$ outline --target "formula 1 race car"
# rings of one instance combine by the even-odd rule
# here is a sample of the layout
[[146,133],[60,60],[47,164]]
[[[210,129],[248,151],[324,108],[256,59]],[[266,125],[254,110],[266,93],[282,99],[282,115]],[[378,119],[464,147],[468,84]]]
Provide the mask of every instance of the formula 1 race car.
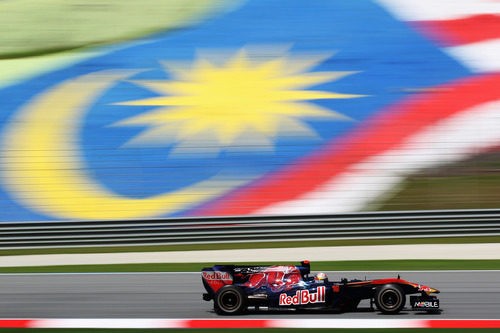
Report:
[[361,300],[370,298],[370,308],[375,304],[378,310],[385,314],[397,314],[404,308],[406,301],[406,295],[418,294],[410,297],[412,310],[422,310],[432,312],[439,312],[439,299],[430,293],[440,293],[437,289],[410,282],[398,278],[371,280],[353,280],[329,281],[325,273],[319,273],[314,276],[310,276],[310,265],[309,261],[304,261],[299,265],[248,266],[220,265],[202,269],[202,281],[207,293],[203,293],[203,299],[207,301],[213,300],[215,313],[226,315],[240,314],[249,309],[262,310],[307,310],[356,311]]

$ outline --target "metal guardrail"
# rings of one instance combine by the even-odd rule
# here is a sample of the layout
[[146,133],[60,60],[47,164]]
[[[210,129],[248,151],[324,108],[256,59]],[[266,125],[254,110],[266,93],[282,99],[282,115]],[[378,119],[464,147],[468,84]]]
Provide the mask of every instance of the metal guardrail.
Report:
[[391,212],[353,213],[349,214],[294,216],[254,216],[232,217],[152,219],[147,220],[95,221],[33,222],[0,222],[0,249],[17,249],[40,248],[107,246],[127,246],[148,245],[252,242],[359,239],[454,237],[465,236],[487,236],[500,235],[500,209],[496,210],[467,210]]

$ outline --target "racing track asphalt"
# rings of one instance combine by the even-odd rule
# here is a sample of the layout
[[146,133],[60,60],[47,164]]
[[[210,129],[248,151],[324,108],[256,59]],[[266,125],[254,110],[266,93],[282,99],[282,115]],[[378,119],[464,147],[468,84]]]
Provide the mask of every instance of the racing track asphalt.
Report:
[[[0,274],[0,318],[214,318],[218,316],[212,311],[212,302],[206,302],[201,299],[203,291],[199,273],[129,273],[123,274],[95,273],[93,274]],[[452,318],[483,318],[500,319],[500,271],[434,271],[430,272],[400,272],[401,278],[437,288],[441,290],[440,298],[443,311],[439,316],[405,311],[394,317],[399,319]],[[361,312],[336,314],[326,313],[255,313],[244,315],[247,318],[388,318],[376,312],[368,311],[368,301],[360,303]],[[329,278],[337,280],[342,277],[363,279],[367,278],[396,277],[398,272],[328,272]]]

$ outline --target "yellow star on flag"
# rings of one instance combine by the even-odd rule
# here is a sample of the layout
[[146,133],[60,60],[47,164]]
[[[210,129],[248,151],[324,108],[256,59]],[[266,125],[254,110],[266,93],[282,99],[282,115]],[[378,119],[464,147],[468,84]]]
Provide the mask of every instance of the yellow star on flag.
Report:
[[162,145],[176,143],[176,151],[184,152],[187,148],[210,144],[216,151],[233,146],[244,146],[250,142],[252,146],[273,147],[271,140],[278,135],[308,136],[315,135],[315,131],[303,120],[307,118],[320,118],[338,120],[351,120],[348,116],[310,102],[314,100],[356,98],[364,95],[358,95],[306,89],[313,86],[340,79],[355,72],[343,71],[307,72],[326,58],[322,55],[295,58],[288,55],[273,58],[269,60],[256,60],[243,49],[220,64],[209,61],[203,57],[199,57],[190,68],[181,68],[172,63],[164,62],[164,68],[170,74],[171,80],[136,80],[131,82],[160,94],[160,96],[137,100],[115,103],[121,105],[153,106],[154,109],[118,122],[114,125],[127,126],[148,126],[143,132],[129,141],[128,144]]

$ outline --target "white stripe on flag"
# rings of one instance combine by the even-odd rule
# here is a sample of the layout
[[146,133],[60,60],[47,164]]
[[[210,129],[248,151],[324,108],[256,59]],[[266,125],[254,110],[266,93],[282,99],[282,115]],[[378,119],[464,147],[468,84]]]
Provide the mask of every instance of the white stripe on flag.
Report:
[[451,56],[458,60],[464,65],[474,72],[481,72],[500,71],[500,39],[495,39],[446,48],[444,50]]
[[380,5],[388,10],[399,19],[405,21],[441,20],[445,20],[461,18],[474,15],[489,14],[500,14],[500,1],[492,0],[403,0],[376,0]]

